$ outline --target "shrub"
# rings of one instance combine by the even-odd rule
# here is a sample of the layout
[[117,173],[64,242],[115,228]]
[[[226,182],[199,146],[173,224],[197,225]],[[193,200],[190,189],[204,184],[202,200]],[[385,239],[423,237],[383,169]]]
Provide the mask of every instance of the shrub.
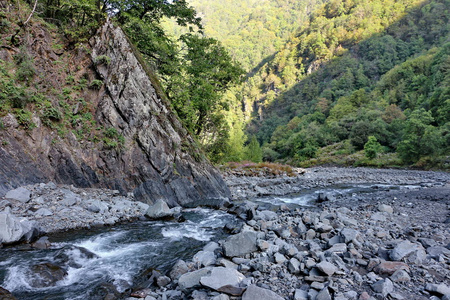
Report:
[[101,80],[96,79],[91,82],[89,87],[93,89],[97,89],[95,90],[101,89],[99,88],[103,85],[103,81]]
[[106,64],[104,65],[109,65],[111,61],[111,58],[109,56],[103,55],[99,55],[101,56],[96,57],[94,61],[95,64],[97,65]]

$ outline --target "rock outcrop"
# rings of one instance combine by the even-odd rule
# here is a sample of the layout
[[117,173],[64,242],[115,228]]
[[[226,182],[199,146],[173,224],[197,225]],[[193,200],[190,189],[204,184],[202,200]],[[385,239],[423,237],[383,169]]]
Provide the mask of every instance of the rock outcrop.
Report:
[[[38,113],[33,114],[32,120],[37,127],[25,130],[19,126],[15,116],[9,113],[0,118],[3,127],[0,131],[0,137],[3,142],[0,151],[0,197],[13,188],[29,184],[52,181],[82,187],[100,187],[118,190],[124,195],[129,192],[133,192],[136,199],[151,204],[160,199],[164,199],[169,206],[186,205],[200,199],[205,203],[229,197],[230,193],[220,174],[206,159],[165,101],[157,93],[151,79],[151,75],[139,61],[134,52],[123,31],[107,22],[89,42],[88,51],[76,50],[71,57],[74,70],[87,70],[89,76],[103,82],[100,87],[84,92],[82,97],[92,108],[95,121],[104,128],[111,128],[123,138],[121,147],[103,147],[97,142],[81,138],[70,131],[63,138],[50,128],[44,125]],[[35,40],[30,50],[34,56],[37,72],[51,76],[55,64],[51,64],[58,58],[52,49],[52,41],[45,29],[32,27],[31,31]],[[8,53],[9,49],[0,49],[1,58],[12,60],[13,53]],[[50,85],[62,84],[57,82],[49,82]],[[108,58],[104,62],[101,58]]]

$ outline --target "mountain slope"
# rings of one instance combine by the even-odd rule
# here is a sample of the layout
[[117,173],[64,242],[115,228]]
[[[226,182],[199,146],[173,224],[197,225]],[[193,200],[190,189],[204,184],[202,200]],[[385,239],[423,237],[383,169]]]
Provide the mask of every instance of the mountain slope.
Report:
[[[445,110],[447,90],[440,82],[448,79],[446,43],[449,39],[449,1],[330,1],[312,14],[309,24],[301,29],[297,37],[276,54],[274,59],[264,65],[249,83],[259,90],[252,93],[257,113],[248,129],[250,133],[256,133],[260,141],[266,143],[265,158],[271,160],[278,159],[289,160],[294,163],[315,157],[319,148],[339,142],[348,142],[343,151],[350,153],[362,149],[369,135],[374,135],[385,149],[380,148],[379,152],[397,151],[405,163],[412,163],[424,156],[444,154],[449,146]],[[425,132],[419,133],[413,138],[408,132],[408,127],[417,118],[422,119],[423,125],[437,141],[433,151],[420,150],[418,141],[414,147],[408,142],[424,139]],[[410,70],[412,65],[423,66],[422,70],[409,71],[401,84],[386,84],[395,77],[391,72]],[[424,80],[427,76],[435,74],[439,68],[439,74],[435,80]],[[396,121],[382,116],[396,112]],[[425,119],[417,115],[428,115]]]
[[140,62],[129,42],[121,30],[107,22],[90,42],[73,47],[50,25],[35,17],[16,38],[16,44],[10,40],[15,31],[16,12],[12,9],[2,17],[10,22],[10,26],[1,30],[0,65],[0,193],[20,185],[51,180],[60,183],[67,183],[82,187],[106,187],[118,190],[122,193],[133,192],[138,200],[150,203],[162,198],[172,206],[191,204],[195,201],[210,201],[228,196],[229,192],[220,175],[208,162],[167,104],[154,89],[158,87],[151,79],[151,75]]

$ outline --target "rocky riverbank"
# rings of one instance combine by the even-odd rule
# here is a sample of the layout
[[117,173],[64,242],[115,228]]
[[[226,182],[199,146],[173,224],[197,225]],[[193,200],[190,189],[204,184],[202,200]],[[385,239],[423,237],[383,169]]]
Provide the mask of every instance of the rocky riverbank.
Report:
[[[312,299],[318,300],[339,299],[418,299],[449,300],[450,296],[450,179],[449,173],[416,171],[331,168],[313,168],[295,177],[276,177],[268,178],[241,176],[229,173],[225,178],[234,197],[228,211],[243,220],[243,227],[226,226],[231,235],[227,239],[208,244],[189,261],[179,261],[168,274],[151,271],[133,291],[128,299],[223,299]],[[173,212],[159,202],[150,209],[148,205],[134,201],[131,195],[123,198],[117,191],[75,188],[70,186],[59,186],[50,183],[30,186],[15,192],[14,198],[0,200],[0,209],[16,217],[26,217],[32,222],[36,222],[46,231],[111,224],[149,215],[164,216]],[[268,210],[249,200],[263,196],[280,195],[342,184],[359,184],[373,184],[371,193],[317,195],[321,203],[309,208],[280,205]],[[403,185],[399,190],[388,187],[394,185]]]
[[[147,286],[134,292],[128,300],[143,298],[148,300],[159,299],[293,299],[297,300],[394,299],[450,299],[450,192],[449,177],[448,173],[390,170],[316,168],[294,178],[257,178],[231,175],[226,179],[235,197],[240,199],[273,194],[282,195],[301,187],[313,188],[345,183],[376,183],[380,185],[373,193],[335,197],[324,197],[321,204],[312,209],[300,208],[292,209],[282,205],[275,211],[262,210],[253,202],[245,201],[229,210],[245,220],[245,224],[225,240],[209,244],[188,262],[179,261],[169,274],[155,274],[146,282]],[[382,184],[394,184],[407,185],[401,189],[384,189]]]

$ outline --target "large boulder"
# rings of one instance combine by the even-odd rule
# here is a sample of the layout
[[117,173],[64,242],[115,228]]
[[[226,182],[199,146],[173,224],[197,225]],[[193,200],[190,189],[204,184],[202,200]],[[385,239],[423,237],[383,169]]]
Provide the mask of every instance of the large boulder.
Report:
[[200,283],[204,286],[208,287],[217,291],[221,290],[224,287],[229,285],[234,286],[238,286],[245,278],[245,276],[236,270],[231,268],[220,267],[216,267],[212,269],[210,274],[201,278]]
[[6,212],[2,212],[4,213],[0,213],[0,243],[9,244],[21,241],[29,242],[35,239],[39,234],[40,230],[36,222],[29,221],[24,218],[18,218],[11,214]]
[[178,280],[178,284],[181,290],[185,291],[186,290],[200,286],[200,282],[201,278],[210,274],[212,268],[208,267],[206,268],[200,269],[195,271],[186,273],[180,276]]
[[390,258],[395,261],[399,261],[403,258],[423,248],[417,244],[412,243],[407,240],[405,240],[401,242],[390,252]]
[[253,231],[244,231],[240,233],[232,236],[231,236],[225,241],[223,245],[224,251],[225,256],[230,257],[242,256],[253,252],[257,250],[257,233]]
[[25,188],[21,187],[18,188],[13,190],[8,191],[5,196],[6,199],[10,199],[19,201],[23,203],[26,203],[30,201],[31,193],[30,191]]
[[67,274],[66,270],[57,265],[49,263],[43,263],[41,264],[33,265],[30,270],[31,272],[30,276],[31,280],[30,284],[32,287],[39,288],[54,286],[59,281],[65,278]]
[[161,199],[159,199],[152,205],[148,208],[145,214],[145,216],[151,219],[160,219],[173,217],[174,213],[169,207],[165,201]]

